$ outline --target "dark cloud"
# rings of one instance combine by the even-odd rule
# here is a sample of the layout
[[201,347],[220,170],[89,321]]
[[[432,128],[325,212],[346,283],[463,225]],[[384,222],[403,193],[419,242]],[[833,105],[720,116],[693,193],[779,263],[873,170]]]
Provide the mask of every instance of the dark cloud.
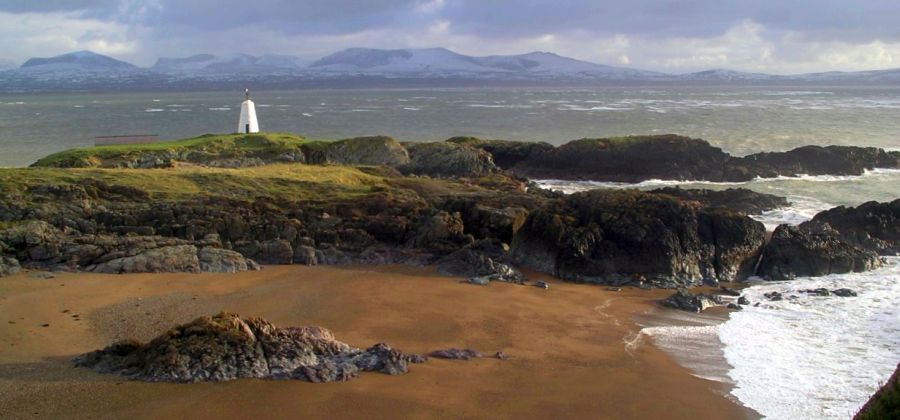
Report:
[[452,21],[454,31],[474,34],[485,37],[516,37],[577,30],[606,34],[620,34],[659,37],[703,37],[722,33],[737,21],[750,19],[774,30],[797,31],[810,38],[856,42],[900,39],[900,26],[896,23],[900,12],[900,2],[884,0],[764,0],[748,1],[726,0],[552,0],[446,0],[427,17],[413,12],[416,7],[430,2],[426,0],[178,0],[147,2],[130,0],[0,0],[0,10],[14,12],[82,11],[85,16],[131,22],[138,11],[144,24],[164,30],[170,26],[184,26],[213,31],[248,25],[264,25],[267,30],[288,33],[336,33],[383,27],[391,25],[415,26],[436,18]]
[[[391,48],[434,46],[452,47],[467,53],[511,53],[546,48],[591,60],[660,68],[689,68],[722,65],[756,69],[788,70],[826,65],[846,68],[892,66],[900,55],[900,1],[882,0],[441,0],[0,0],[0,13],[16,15],[27,12],[45,17],[43,26],[50,35],[40,34],[25,40],[23,32],[34,31],[34,23],[6,16],[7,29],[0,28],[0,47],[17,59],[62,52],[63,48],[96,48],[146,63],[158,56],[174,56],[205,52],[289,53],[308,57],[341,48],[356,46]],[[221,40],[241,38],[241,45],[229,45]],[[85,25],[68,25],[71,20],[91,22]],[[805,59],[804,67],[791,64]],[[886,50],[876,41],[891,45]]]

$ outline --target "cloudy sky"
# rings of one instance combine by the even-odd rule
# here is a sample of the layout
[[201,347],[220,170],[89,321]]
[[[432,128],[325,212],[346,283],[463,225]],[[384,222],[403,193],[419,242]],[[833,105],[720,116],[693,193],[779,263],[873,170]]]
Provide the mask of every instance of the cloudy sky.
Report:
[[345,47],[410,48],[441,46],[470,55],[507,54],[544,50],[600,63],[677,73],[716,68],[786,74],[830,70],[862,70],[900,67],[900,0],[497,0],[0,0],[0,58],[21,62],[32,56],[50,56],[83,48],[143,65],[152,65],[158,56],[179,57],[202,52],[298,55],[310,61]]

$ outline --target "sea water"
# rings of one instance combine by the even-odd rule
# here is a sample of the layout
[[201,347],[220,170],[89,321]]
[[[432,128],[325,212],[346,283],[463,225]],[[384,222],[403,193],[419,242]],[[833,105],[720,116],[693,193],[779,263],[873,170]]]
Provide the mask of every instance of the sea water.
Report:
[[[668,310],[636,320],[642,327],[641,333],[698,376],[728,385],[731,398],[771,419],[848,419],[855,413],[892,373],[900,360],[900,257],[887,257],[885,267],[868,272],[801,278],[783,282],[755,282],[741,293],[759,306],[749,305],[722,318]],[[771,230],[779,224],[798,224],[810,219],[818,212],[840,205],[857,205],[870,200],[887,201],[899,198],[900,170],[874,170],[860,176],[830,176],[760,179],[744,183],[687,182],[654,180],[633,184],[549,180],[539,181],[542,186],[569,193],[601,188],[630,188],[651,189],[666,186],[719,189],[740,187],[786,196],[791,205],[754,216]],[[848,288],[858,293],[857,297],[811,296],[801,290]],[[787,299],[771,302],[762,295],[777,290]]]
[[[314,139],[336,139],[383,133],[405,141],[435,141],[461,135],[562,144],[575,138],[672,133],[701,138],[738,156],[761,151],[779,151],[810,144],[861,145],[900,149],[900,86],[811,88],[727,87],[656,87],[411,89],[252,91],[262,131],[295,133]],[[234,131],[244,93],[242,89],[231,92],[93,93],[0,95],[0,166],[25,166],[48,154],[69,148],[91,146],[96,136],[139,134],[156,134],[162,139],[181,139],[208,133],[225,133]]]

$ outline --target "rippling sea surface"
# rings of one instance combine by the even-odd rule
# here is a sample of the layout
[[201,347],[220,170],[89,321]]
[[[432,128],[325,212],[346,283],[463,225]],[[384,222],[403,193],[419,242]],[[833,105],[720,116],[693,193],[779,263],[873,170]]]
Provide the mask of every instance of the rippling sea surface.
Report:
[[[670,87],[565,89],[555,88],[501,88],[479,89],[270,91],[253,92],[262,130],[297,133],[312,138],[333,139],[372,134],[387,134],[403,140],[441,140],[458,134],[559,144],[577,138],[634,134],[675,133],[706,139],[737,156],[765,150],[784,150],[807,144],[834,144],[900,147],[900,87],[892,87],[834,88],[815,87],[675,88]],[[73,147],[91,146],[95,136],[130,134],[157,134],[164,139],[186,138],[205,133],[222,133],[235,131],[243,92],[0,95],[0,166],[24,166],[49,153]]]
[[[673,133],[703,138],[735,155],[784,150],[808,144],[872,146],[900,150],[900,87],[830,88],[691,88],[673,88],[366,90],[254,92],[262,130],[298,133],[309,138],[333,139],[383,133],[405,141],[441,140],[456,135],[561,143],[578,138],[638,134]],[[694,319],[693,326],[655,327],[646,331],[662,348],[683,353],[679,360],[702,376],[730,383],[733,397],[771,419],[849,418],[883,380],[887,380],[900,358],[900,260],[893,257],[885,268],[866,273],[802,279],[753,285],[745,291],[753,301],[763,301],[762,294],[773,289],[798,298],[747,308],[720,324]],[[91,94],[0,96],[0,166],[25,166],[45,155],[68,148],[91,146],[96,135],[157,134],[164,140],[235,131],[242,92],[209,93]],[[743,187],[787,197],[792,205],[755,217],[771,229],[781,223],[800,223],[833,206],[900,199],[900,170],[872,170],[861,176],[827,176],[763,179],[742,183],[683,182],[652,180],[637,184],[541,180],[543,186],[571,193],[596,188],[657,188],[665,186],[718,189]],[[812,297],[796,291],[818,287],[855,289],[860,295],[854,298]],[[713,341],[717,343],[709,357],[695,357]]]

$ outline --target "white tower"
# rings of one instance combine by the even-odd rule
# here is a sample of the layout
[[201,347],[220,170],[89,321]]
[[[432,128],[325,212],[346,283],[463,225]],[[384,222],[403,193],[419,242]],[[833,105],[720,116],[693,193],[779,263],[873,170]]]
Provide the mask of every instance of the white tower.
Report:
[[250,98],[249,89],[245,89],[245,101],[242,103],[238,131],[238,133],[259,133],[259,128],[254,103]]

